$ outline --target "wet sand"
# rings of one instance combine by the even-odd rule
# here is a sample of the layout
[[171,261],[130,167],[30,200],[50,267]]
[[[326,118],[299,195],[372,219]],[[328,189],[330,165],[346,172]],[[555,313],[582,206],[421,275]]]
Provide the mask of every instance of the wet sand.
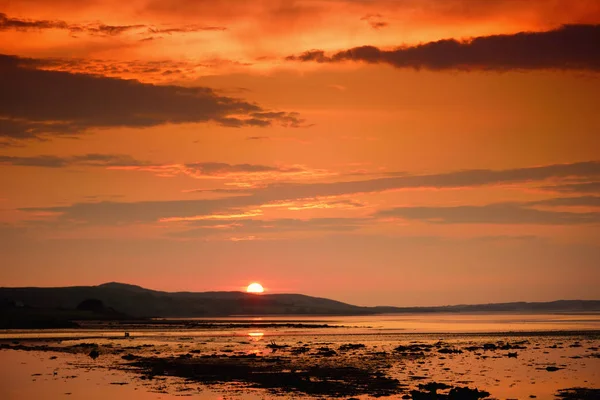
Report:
[[[36,398],[91,398],[86,391],[105,393],[105,398],[131,398],[148,399],[190,396],[215,399],[228,397],[245,398],[369,398],[376,397],[424,399],[473,399],[484,398],[507,399],[554,399],[563,394],[565,398],[600,399],[600,330],[493,333],[409,333],[339,327],[334,329],[290,326],[276,329],[263,327],[249,330],[245,321],[239,327],[220,328],[213,336],[205,332],[199,336],[196,331],[160,332],[153,330],[125,338],[123,332],[112,332],[114,337],[76,338],[50,338],[35,338],[33,333],[20,332],[17,339],[0,339],[1,388],[9,394],[0,397],[18,400]],[[39,371],[33,372],[24,366],[36,367]]]

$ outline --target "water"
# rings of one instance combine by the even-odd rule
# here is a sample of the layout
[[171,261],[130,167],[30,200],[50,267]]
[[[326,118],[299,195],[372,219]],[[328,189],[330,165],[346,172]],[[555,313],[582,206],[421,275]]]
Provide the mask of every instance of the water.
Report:
[[[240,323],[253,323],[258,326],[264,324],[272,325],[289,323],[316,324],[325,324],[339,327],[349,334],[412,333],[481,333],[516,332],[581,331],[596,330],[600,331],[600,313],[556,314],[489,314],[483,313],[449,314],[397,314],[360,316],[279,316],[257,317],[192,318],[185,321],[210,322],[225,325]],[[64,338],[75,337],[80,338],[121,336],[124,332],[123,327],[110,326],[102,323],[96,329],[88,327],[84,329],[7,330],[0,330],[0,339],[23,338]],[[145,325],[128,329],[131,335],[136,337],[155,336],[179,336],[182,330],[191,336],[244,336],[248,334],[247,329],[228,328],[224,329],[214,328],[204,329],[200,326],[193,330],[170,327]],[[287,329],[283,327],[272,327],[259,330],[266,336],[293,334],[317,334],[324,335],[338,333],[334,330],[317,328]],[[172,322],[177,320],[165,319]]]
[[[149,325],[130,327],[99,325],[76,330],[26,330],[0,331],[0,343],[16,348],[12,341],[19,341],[22,350],[0,350],[0,399],[20,400],[36,398],[54,399],[169,399],[183,395],[203,399],[240,398],[282,398],[264,389],[251,388],[245,383],[215,382],[209,385],[172,376],[163,376],[147,381],[139,371],[133,371],[122,358],[125,353],[140,357],[189,357],[190,362],[204,362],[203,355],[216,363],[235,355],[255,355],[260,360],[284,360],[300,368],[313,365],[373,367],[407,385],[403,395],[423,383],[432,381],[486,390],[497,399],[522,398],[554,399],[557,390],[572,387],[600,388],[600,314],[469,314],[391,315],[348,317],[244,317],[186,321],[211,324],[209,329],[198,326],[186,328],[177,321],[170,321],[168,326]],[[393,350],[400,345],[411,346],[416,344],[441,346],[421,357],[403,357]],[[518,350],[466,350],[500,342],[521,343]],[[341,351],[340,346],[348,343],[365,345],[357,350]],[[324,357],[316,355],[319,348],[333,349],[336,355]],[[101,356],[93,361],[88,355],[90,349],[81,343],[98,349]],[[311,349],[305,354],[293,355],[291,351],[302,346]],[[440,348],[456,349],[463,352],[446,354],[439,353]],[[305,393],[295,392],[294,398],[312,398]],[[309,324],[292,328],[289,323]],[[334,328],[313,327],[320,324],[326,324]],[[546,367],[557,367],[557,371],[549,372]],[[273,351],[272,342],[282,347]],[[124,331],[131,333],[125,340]]]

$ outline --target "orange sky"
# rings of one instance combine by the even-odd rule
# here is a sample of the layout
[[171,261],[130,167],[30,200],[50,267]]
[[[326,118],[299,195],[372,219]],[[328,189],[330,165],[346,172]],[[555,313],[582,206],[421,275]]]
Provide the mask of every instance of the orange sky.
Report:
[[0,286],[62,286],[121,281],[161,290],[238,290],[255,280],[273,292],[297,292],[366,305],[422,305],[556,299],[598,299],[600,280],[600,3],[594,0],[477,1],[463,0],[341,0],[228,2],[224,1],[0,0]]

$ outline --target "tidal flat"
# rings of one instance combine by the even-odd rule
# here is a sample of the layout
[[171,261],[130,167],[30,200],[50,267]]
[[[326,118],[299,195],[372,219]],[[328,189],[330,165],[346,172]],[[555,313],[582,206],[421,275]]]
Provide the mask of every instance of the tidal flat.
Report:
[[14,400],[37,398],[52,399],[167,399],[184,396],[203,399],[246,398],[301,398],[486,399],[600,399],[600,332],[597,315],[565,315],[545,316],[517,315],[500,317],[478,315],[474,316],[423,316],[421,322],[413,317],[343,317],[284,319],[248,318],[201,321],[162,320],[142,325],[96,325],[77,330],[0,331],[0,398]]

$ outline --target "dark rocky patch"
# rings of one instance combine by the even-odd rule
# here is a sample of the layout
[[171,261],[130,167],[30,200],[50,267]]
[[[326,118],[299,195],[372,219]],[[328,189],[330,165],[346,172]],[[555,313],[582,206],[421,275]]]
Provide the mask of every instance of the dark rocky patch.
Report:
[[294,347],[296,348],[292,348],[290,351],[291,354],[296,355],[304,354],[310,351],[310,348],[308,347]]
[[582,388],[579,387],[575,388],[562,389],[555,394],[556,397],[566,400],[596,400],[600,399],[600,389],[594,388]]
[[309,365],[299,363],[293,359],[281,357],[217,356],[215,357],[190,359],[175,357],[162,358],[152,357],[139,358],[128,365],[136,369],[147,378],[158,376],[175,376],[202,383],[226,383],[237,382],[253,388],[261,388],[282,393],[294,392],[318,396],[340,397],[366,395],[377,396],[387,396],[401,392],[401,386],[398,380],[390,378],[380,371],[366,367]]
[[355,350],[362,349],[366,347],[364,344],[359,344],[361,343],[356,344],[348,343],[349,344],[344,344],[339,346],[338,350],[341,351]]
[[[431,382],[426,384],[421,384],[418,386],[420,390],[412,390],[410,393],[413,400],[477,400],[489,397],[490,393],[476,389],[472,389],[468,387],[453,387],[443,383]],[[447,391],[447,393],[438,393],[439,390]]]
[[444,347],[438,350],[438,353],[443,354],[462,354],[463,352],[462,350],[458,349]]
[[398,346],[393,350],[403,356],[425,356],[425,353],[431,352],[433,345],[421,344],[411,344],[406,346],[402,345]]

